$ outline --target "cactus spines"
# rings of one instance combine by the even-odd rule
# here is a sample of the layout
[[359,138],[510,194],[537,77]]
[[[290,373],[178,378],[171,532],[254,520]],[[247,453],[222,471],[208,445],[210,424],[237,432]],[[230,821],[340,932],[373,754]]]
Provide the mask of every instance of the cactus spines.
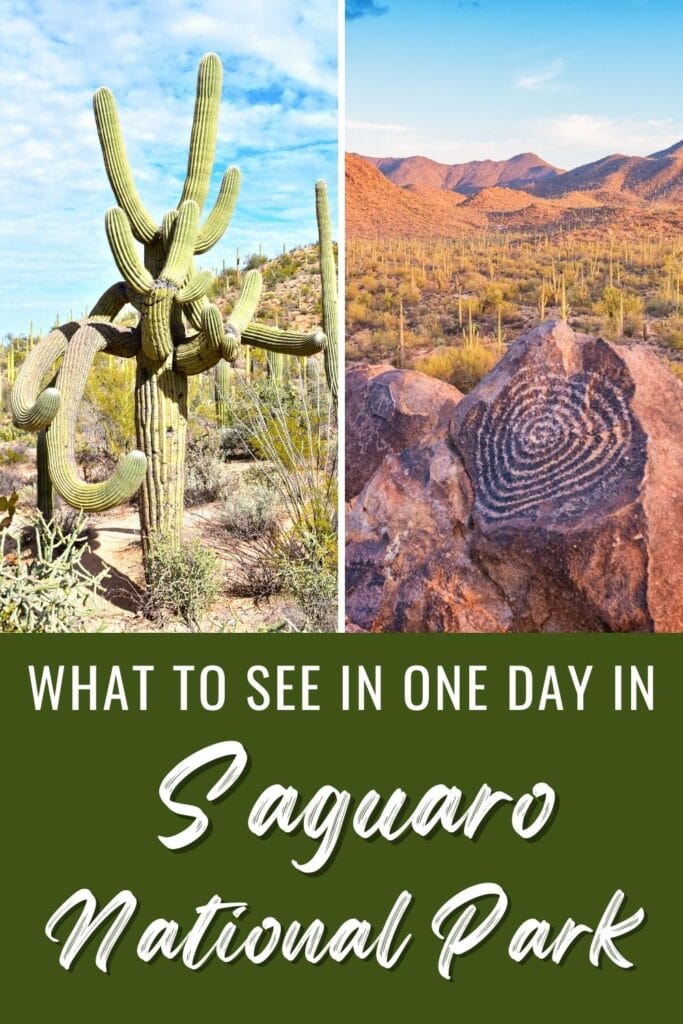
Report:
[[325,180],[318,180],[315,186],[317,223],[318,227],[320,272],[322,291],[322,308],[323,330],[327,339],[327,343],[324,354],[324,360],[326,377],[335,407],[337,403],[338,385],[338,356],[337,277],[333,250],[327,186]]
[[198,70],[196,96],[189,151],[187,173],[180,204],[187,200],[193,200],[201,210],[207,197],[214,158],[222,83],[222,67],[219,57],[211,52],[202,57]]
[[231,365],[222,359],[215,366],[214,389],[216,416],[218,424],[222,428],[228,426],[229,416],[229,406],[233,372]]
[[[186,179],[177,208],[166,213],[158,225],[146,210],[136,189],[126,154],[114,97],[107,88],[97,90],[92,104],[106,171],[118,205],[105,217],[105,228],[114,259],[123,279],[106,290],[83,322],[58,326],[28,352],[12,396],[12,409],[16,424],[44,433],[39,438],[41,501],[49,508],[48,483],[75,508],[99,512],[129,499],[142,484],[140,505],[141,533],[145,563],[155,533],[162,531],[180,541],[183,515],[185,445],[187,422],[187,376],[214,368],[234,359],[243,342],[248,367],[250,346],[302,356],[321,351],[327,342],[322,332],[301,335],[253,323],[263,284],[257,270],[244,275],[239,296],[226,320],[206,296],[214,276],[195,267],[194,257],[209,250],[226,230],[238,196],[240,173],[234,166],[226,171],[213,209],[201,224],[202,212],[209,190],[216,142],[222,79],[221,63],[215,54],[207,54],[200,63]],[[138,449],[125,455],[108,481],[90,485],[78,475],[74,449],[77,411],[91,364],[99,351],[136,360],[135,389],[135,418]],[[112,322],[126,303],[132,303],[141,315],[138,327],[117,327]],[[55,387],[44,387],[57,359],[62,359]],[[135,240],[144,246],[142,258],[135,247]]]
[[55,417],[61,404],[61,397],[56,388],[51,386],[42,390],[43,381],[66,349],[69,339],[77,328],[78,324],[68,324],[49,333],[40,344],[35,346],[27,357],[11,394],[11,410],[15,425],[25,430],[38,431],[45,429]]
[[125,212],[135,237],[139,242],[148,243],[153,241],[158,232],[156,225],[144,207],[136,189],[128,161],[121,131],[116,104],[113,96],[109,89],[104,87],[97,90],[93,99],[93,103],[96,125],[108,178],[113,191],[119,205]]
[[242,333],[242,339],[249,344],[267,351],[282,352],[287,355],[312,355],[326,349],[326,335],[319,331],[305,335],[268,326],[257,323],[251,323]]
[[69,400],[61,403],[58,410],[47,431],[47,451],[50,477],[56,491],[70,506],[87,511],[100,512],[127,501],[139,488],[145,472],[146,458],[142,451],[132,451],[121,459],[110,479],[101,483],[86,483],[79,477],[75,457],[76,422],[80,403],[91,366],[97,353],[106,349],[108,340],[97,328],[96,324],[84,324],[75,332],[66,349],[56,383],[56,391]]

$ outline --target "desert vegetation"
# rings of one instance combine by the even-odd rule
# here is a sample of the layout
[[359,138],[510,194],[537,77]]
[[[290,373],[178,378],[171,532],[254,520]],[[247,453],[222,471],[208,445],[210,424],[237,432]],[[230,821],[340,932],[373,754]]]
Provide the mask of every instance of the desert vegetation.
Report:
[[348,362],[390,363],[398,367],[413,368],[452,383],[466,393],[493,367],[513,339],[548,318],[566,319],[576,331],[602,336],[620,344],[640,343],[653,348],[677,376],[683,376],[683,235],[650,219],[630,227],[626,222],[598,231],[592,222],[547,230],[492,230],[463,233],[455,239],[352,239],[347,242],[346,349]]
[[[0,488],[6,513],[2,528],[0,605],[13,609],[3,628],[36,631],[137,627],[114,616],[99,624],[88,619],[91,598],[100,599],[156,628],[176,622],[191,630],[245,628],[332,629],[335,623],[336,335],[336,273],[325,182],[316,183],[319,244],[267,260],[262,251],[220,271],[198,270],[193,259],[211,249],[226,230],[237,198],[240,176],[235,167],[225,173],[214,207],[200,224],[209,188],[223,75],[218,57],[208,53],[200,63],[187,175],[178,205],[157,224],[141,203],[128,165],[113,95],[102,88],[94,96],[95,118],[106,169],[118,205],[105,216],[107,238],[122,279],[109,287],[84,319],[56,325],[45,337],[8,337],[3,348],[3,408],[0,460],[6,469]],[[67,613],[37,610],[32,603],[38,574],[42,590],[74,591]],[[127,534],[135,550],[131,564],[121,565],[102,541],[105,534]],[[240,494],[240,515],[250,529],[232,531],[228,495]],[[251,622],[225,602],[226,591],[250,601]],[[279,598],[277,621],[256,608]],[[90,515],[73,522],[64,507]],[[116,555],[130,554],[131,543],[116,546]]]
[[[178,546],[163,533],[151,548],[147,579],[143,570],[136,496],[113,510],[77,515],[57,495],[47,548],[44,542],[45,525],[37,512],[37,448],[35,435],[12,425],[8,393],[37,337],[31,332],[5,338],[0,347],[0,379],[4,391],[0,413],[0,529],[3,539],[0,581],[1,630],[5,631],[146,630],[273,630],[334,629],[336,625],[336,414],[322,355],[307,357],[284,356],[243,345],[237,359],[189,380],[183,544]],[[79,410],[75,440],[77,470],[86,482],[104,481],[135,442],[132,363],[100,353],[94,362]],[[322,320],[318,247],[312,244],[270,258],[246,255],[242,264],[259,263],[265,284],[259,318],[265,325],[300,332],[311,332]],[[243,272],[236,258],[217,270],[212,285],[213,300],[221,310],[233,307]],[[120,319],[137,319],[130,309]]]

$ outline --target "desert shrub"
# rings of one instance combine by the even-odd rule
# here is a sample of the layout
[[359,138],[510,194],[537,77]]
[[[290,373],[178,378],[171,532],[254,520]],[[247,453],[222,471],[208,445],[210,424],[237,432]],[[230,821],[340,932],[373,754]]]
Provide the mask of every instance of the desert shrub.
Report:
[[280,587],[292,596],[303,612],[305,629],[316,632],[334,632],[337,624],[337,583],[336,544],[333,530],[325,533],[308,534],[302,537],[298,531],[294,530],[285,536],[274,552],[274,562]]
[[306,620],[306,628],[318,630],[336,622],[336,582],[331,581],[336,572],[337,524],[336,431],[333,410],[328,390],[318,381],[305,388],[300,380],[287,388],[272,386],[268,405],[263,405],[251,388],[251,401],[244,404],[245,418],[243,429],[267,460],[270,484],[277,493],[287,525],[261,540],[261,574],[265,574],[271,592],[282,588],[300,604]]
[[248,256],[246,260],[244,269],[247,270],[258,269],[269,261],[263,254],[255,253]]
[[668,361],[669,368],[674,375],[678,379],[683,381],[683,363],[676,362],[672,361]]
[[495,348],[487,346],[477,340],[473,343],[457,347],[442,348],[415,362],[415,369],[453,385],[464,393],[469,392],[497,363],[501,353]]
[[629,294],[609,284],[603,291],[600,299],[594,306],[594,311],[603,318],[603,325],[606,333],[613,337],[623,334],[631,336],[642,331],[642,320],[644,305],[643,299],[639,295]]
[[279,502],[277,493],[270,487],[261,482],[246,483],[242,481],[238,486],[230,489],[223,499],[223,512],[225,528],[230,533],[244,540],[251,540],[262,534],[271,533],[276,529]]
[[[132,360],[114,359],[100,352],[96,357],[92,372],[89,373],[84,398],[91,405],[99,422],[99,428],[104,436],[104,449],[111,462],[102,468],[107,475],[120,456],[135,447],[134,396],[135,364]],[[92,431],[88,429],[87,443],[92,444]]]
[[217,500],[221,495],[225,482],[225,467],[221,449],[221,436],[217,430],[213,429],[195,436],[188,436],[185,476],[185,506],[190,507]]
[[221,458],[225,461],[232,461],[240,459],[253,458],[254,454],[248,447],[242,431],[239,426],[228,426],[221,429],[219,437],[220,450]]
[[7,494],[0,494],[0,529],[4,529],[10,526],[16,513],[19,497],[15,490]]
[[28,448],[26,444],[18,442],[0,452],[0,465],[8,466],[21,464],[27,461]]
[[71,529],[63,527],[53,520],[47,523],[38,514],[34,534],[34,553],[25,558],[20,540],[11,540],[6,529],[0,531],[0,632],[29,633],[63,633],[83,631],[90,606],[107,571],[94,576],[81,565],[81,558],[89,550],[83,531],[82,515]]
[[673,312],[675,305],[671,300],[655,297],[648,300],[645,308],[648,315],[655,317],[663,317],[668,316]]
[[683,317],[677,317],[657,326],[657,334],[660,340],[669,347],[678,351],[683,350]]
[[236,596],[250,597],[257,600],[271,597],[282,590],[282,582],[279,571],[278,546],[278,535],[268,532],[260,535],[253,541],[247,542],[240,541],[232,553],[230,578],[228,585],[230,593]]
[[6,495],[18,490],[21,485],[21,477],[19,473],[11,467],[4,468],[0,467],[0,495]]
[[0,443],[5,442],[10,442],[14,441],[22,436],[26,436],[23,431],[13,425],[13,424],[10,423],[0,426]]
[[147,566],[147,591],[144,601],[144,611],[148,616],[163,620],[169,616],[178,616],[194,631],[199,629],[201,619],[216,599],[220,591],[218,558],[214,552],[197,541],[187,542],[179,545],[170,537],[161,534],[155,540],[151,548]]

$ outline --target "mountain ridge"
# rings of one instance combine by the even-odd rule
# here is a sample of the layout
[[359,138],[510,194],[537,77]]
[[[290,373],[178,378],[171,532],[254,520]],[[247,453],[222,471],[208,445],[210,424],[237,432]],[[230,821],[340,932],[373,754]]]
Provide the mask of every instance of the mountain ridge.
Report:
[[546,199],[557,198],[578,192],[616,192],[650,202],[683,202],[683,139],[669,147],[641,157],[615,153],[567,170],[554,166],[533,152],[520,153],[506,160],[478,160],[452,164],[442,163],[423,156],[398,157],[369,157],[359,154],[352,154],[379,170],[386,179],[399,186],[426,186],[471,197],[486,189],[501,187],[528,192]]

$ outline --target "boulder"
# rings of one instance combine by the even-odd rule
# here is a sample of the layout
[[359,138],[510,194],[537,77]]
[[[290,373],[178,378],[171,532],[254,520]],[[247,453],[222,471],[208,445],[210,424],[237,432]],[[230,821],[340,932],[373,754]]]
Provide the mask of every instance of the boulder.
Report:
[[350,504],[347,523],[346,613],[349,623],[364,630],[379,632],[493,632],[512,627],[512,614],[497,588],[473,562],[468,551],[468,521],[472,503],[472,488],[462,462],[443,439],[430,446],[411,449],[387,456],[359,496]]
[[451,415],[462,394],[455,388],[418,372],[398,370],[388,365],[372,366],[361,365],[346,372],[346,409],[345,413],[346,463],[346,500],[357,495],[388,453],[430,443],[446,434]]
[[594,337],[575,334],[565,323],[544,324],[516,341],[493,371],[454,408],[447,437],[428,446],[414,446],[386,459],[351,504],[348,519],[347,609],[350,620],[365,630],[524,631],[681,631],[683,627],[683,577],[681,566],[683,527],[683,388],[654,353],[642,348],[617,347]]

